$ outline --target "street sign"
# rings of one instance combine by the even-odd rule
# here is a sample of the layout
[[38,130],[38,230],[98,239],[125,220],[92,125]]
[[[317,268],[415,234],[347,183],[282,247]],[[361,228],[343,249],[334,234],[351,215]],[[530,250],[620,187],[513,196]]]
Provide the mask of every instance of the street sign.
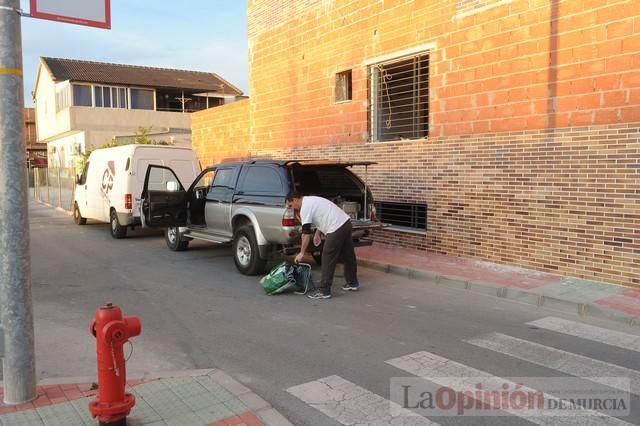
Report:
[[107,29],[111,29],[110,0],[30,0],[30,16],[36,18],[63,22],[81,25],[97,27]]

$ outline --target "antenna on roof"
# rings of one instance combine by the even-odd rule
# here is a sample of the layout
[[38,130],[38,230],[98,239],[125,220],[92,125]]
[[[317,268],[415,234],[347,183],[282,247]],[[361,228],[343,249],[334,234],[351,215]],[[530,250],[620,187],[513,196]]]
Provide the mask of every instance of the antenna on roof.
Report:
[[192,100],[191,98],[185,98],[184,95],[184,90],[181,97],[176,97],[175,99],[181,103],[182,107],[182,112],[185,112],[185,107],[186,103]]

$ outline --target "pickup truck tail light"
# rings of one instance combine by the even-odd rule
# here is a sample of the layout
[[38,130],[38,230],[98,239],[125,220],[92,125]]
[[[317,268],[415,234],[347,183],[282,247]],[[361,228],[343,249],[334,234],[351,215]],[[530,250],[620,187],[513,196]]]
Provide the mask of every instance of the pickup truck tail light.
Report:
[[125,194],[125,209],[132,209],[132,195],[130,194]]
[[287,208],[284,213],[282,220],[282,226],[285,227],[292,227],[296,226],[296,220],[295,215],[293,209],[289,208]]

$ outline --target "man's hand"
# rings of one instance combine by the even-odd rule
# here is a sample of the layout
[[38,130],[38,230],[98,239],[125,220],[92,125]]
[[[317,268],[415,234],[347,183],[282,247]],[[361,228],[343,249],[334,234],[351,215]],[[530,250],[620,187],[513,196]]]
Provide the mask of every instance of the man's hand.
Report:
[[294,261],[295,263],[299,263],[303,260],[304,254],[302,251],[295,256]]

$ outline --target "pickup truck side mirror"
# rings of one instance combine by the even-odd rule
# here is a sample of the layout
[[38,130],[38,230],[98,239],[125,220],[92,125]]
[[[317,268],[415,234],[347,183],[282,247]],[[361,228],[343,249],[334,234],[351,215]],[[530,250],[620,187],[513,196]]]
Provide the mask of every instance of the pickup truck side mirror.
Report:
[[172,192],[178,191],[179,190],[179,186],[177,182],[173,181],[168,181],[166,184],[166,190]]

